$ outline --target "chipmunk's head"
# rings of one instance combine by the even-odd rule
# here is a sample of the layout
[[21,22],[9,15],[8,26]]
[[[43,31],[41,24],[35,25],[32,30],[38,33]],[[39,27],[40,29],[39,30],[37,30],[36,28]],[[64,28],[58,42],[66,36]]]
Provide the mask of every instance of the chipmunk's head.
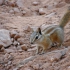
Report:
[[34,32],[34,29],[30,37],[30,42],[31,44],[35,44],[41,37],[42,35],[41,28],[37,28]]

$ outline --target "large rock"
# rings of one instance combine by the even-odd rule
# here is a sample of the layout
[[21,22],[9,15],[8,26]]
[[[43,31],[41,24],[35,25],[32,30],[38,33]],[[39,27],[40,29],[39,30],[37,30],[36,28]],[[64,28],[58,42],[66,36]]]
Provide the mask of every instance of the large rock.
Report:
[[1,29],[0,32],[0,45],[3,45],[5,48],[12,44],[12,40],[11,42],[9,31],[4,29]]

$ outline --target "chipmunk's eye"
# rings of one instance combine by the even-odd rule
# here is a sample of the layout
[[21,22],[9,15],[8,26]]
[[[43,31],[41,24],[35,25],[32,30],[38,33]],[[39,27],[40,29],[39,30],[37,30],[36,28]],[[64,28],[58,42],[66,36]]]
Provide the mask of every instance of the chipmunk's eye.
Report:
[[38,39],[38,36],[36,36],[36,39]]

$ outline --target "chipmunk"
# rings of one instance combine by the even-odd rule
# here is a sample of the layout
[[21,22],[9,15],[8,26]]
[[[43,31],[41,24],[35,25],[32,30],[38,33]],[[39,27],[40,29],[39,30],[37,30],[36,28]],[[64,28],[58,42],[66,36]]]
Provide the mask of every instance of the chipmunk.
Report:
[[55,26],[55,25],[47,27],[45,30],[41,31],[41,28],[39,28],[35,31],[32,32],[30,39],[30,43],[33,44],[37,44],[37,52],[35,53],[39,53],[39,47],[42,47],[43,49],[42,53],[46,52],[46,51],[49,47],[50,49],[53,43],[58,43],[58,46],[61,46],[64,40],[64,26],[66,26],[66,25],[70,20],[70,8],[67,9],[69,10],[65,13],[60,22],[60,24]]

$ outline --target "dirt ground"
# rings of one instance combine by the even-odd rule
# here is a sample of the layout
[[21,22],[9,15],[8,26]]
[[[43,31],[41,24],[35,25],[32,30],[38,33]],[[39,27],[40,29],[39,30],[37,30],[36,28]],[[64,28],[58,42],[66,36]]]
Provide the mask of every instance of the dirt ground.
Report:
[[[15,0],[5,0],[4,4],[0,6],[0,29],[4,29],[8,30],[13,34],[12,32],[15,32],[16,35],[16,32],[18,36],[14,37],[15,38],[11,37],[11,39],[13,44],[7,47],[8,48],[3,48],[4,51],[0,51],[0,70],[70,70],[70,22],[65,26],[64,31],[64,41],[62,47],[52,47],[51,49],[47,50],[48,51],[44,54],[40,55],[36,55],[35,53],[37,48],[35,47],[37,46],[32,46],[29,41],[31,33],[32,33],[32,28],[41,27],[43,30],[45,26],[54,24],[59,25],[59,23],[64,14],[67,10],[68,6],[70,6],[69,2],[67,1],[70,1],[70,0],[40,0],[17,0],[19,1],[23,1],[18,3],[20,4],[16,4],[18,5],[16,6],[14,1],[17,1]],[[10,2],[11,1],[13,2]]]

